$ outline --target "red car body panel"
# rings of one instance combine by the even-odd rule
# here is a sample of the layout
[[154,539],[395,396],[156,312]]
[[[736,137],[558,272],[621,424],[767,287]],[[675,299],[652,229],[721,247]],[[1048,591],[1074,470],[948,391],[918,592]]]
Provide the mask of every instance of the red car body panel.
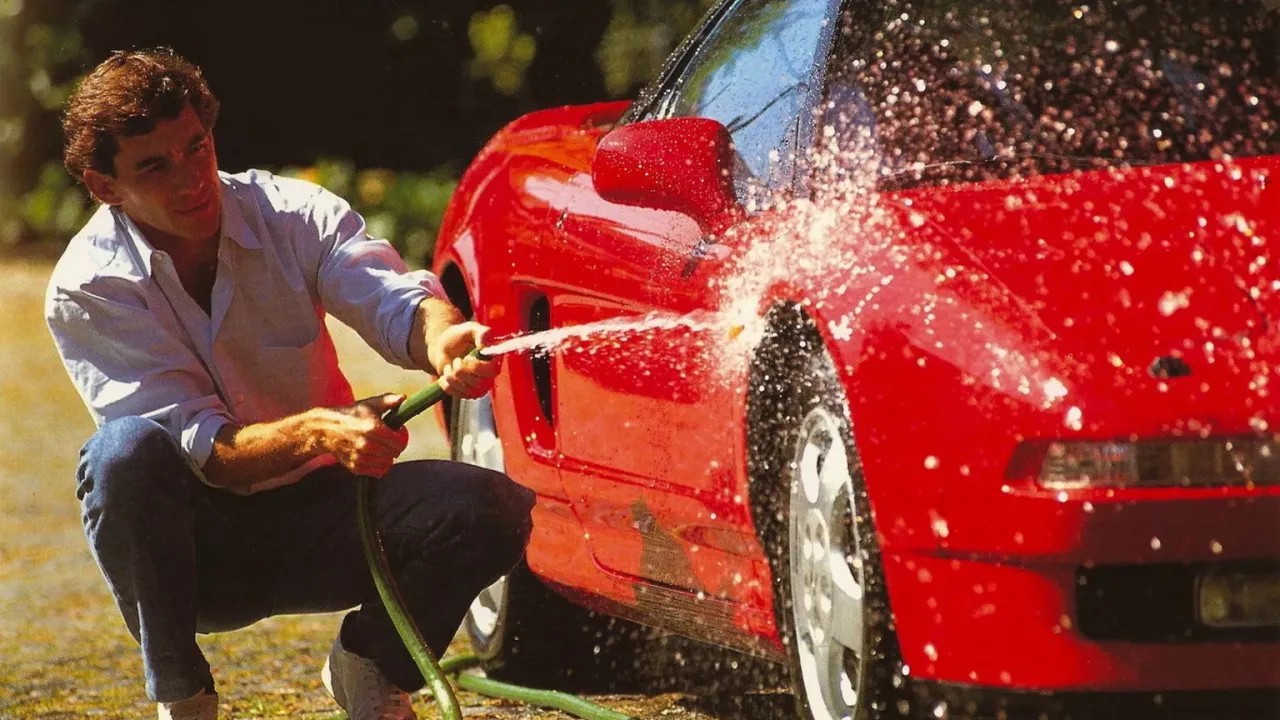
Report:
[[[530,330],[530,307],[543,302],[554,328],[660,311],[704,318],[726,307],[724,278],[742,274],[751,246],[768,242],[783,269],[762,274],[754,301],[761,313],[780,302],[798,303],[813,318],[845,386],[876,524],[903,658],[915,678],[1005,688],[1111,690],[1280,687],[1280,643],[1267,641],[1160,643],[1097,641],[1078,631],[1076,599],[1081,567],[1280,558],[1280,487],[1047,490],[1013,460],[1024,440],[1189,437],[1252,434],[1280,423],[1269,374],[1278,366],[1275,238],[1280,218],[1280,159],[1272,156],[1228,162],[1085,172],[887,193],[854,193],[757,214],[730,230],[683,276],[704,229],[680,213],[606,202],[590,177],[596,147],[627,105],[610,103],[537,112],[500,131],[466,172],[442,227],[433,269],[461,276],[477,314],[498,336]],[[540,494],[528,563],[537,574],[578,601],[667,628],[675,605],[690,611],[677,628],[780,659],[768,565],[753,525],[748,474],[747,362],[726,356],[723,324],[695,322],[559,347],[551,355],[551,383],[540,388],[527,355],[510,355],[492,396],[508,474]],[[1195,369],[1190,377],[1160,379],[1147,371],[1156,357],[1179,356]],[[819,254],[813,254],[814,222],[826,223]]]

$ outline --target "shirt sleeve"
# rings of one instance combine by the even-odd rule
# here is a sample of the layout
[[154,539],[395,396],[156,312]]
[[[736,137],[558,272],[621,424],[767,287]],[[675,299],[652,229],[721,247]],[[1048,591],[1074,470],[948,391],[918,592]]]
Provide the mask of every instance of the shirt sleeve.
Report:
[[208,461],[218,429],[235,420],[217,394],[214,382],[194,351],[178,339],[161,331],[162,326],[143,300],[126,289],[118,289],[101,280],[79,289],[51,288],[46,305],[46,318],[59,353],[74,384],[97,424],[132,415],[153,420],[166,429],[186,454],[197,472]]
[[388,362],[409,369],[418,369],[409,354],[409,340],[417,306],[427,297],[447,298],[442,285],[434,274],[424,270],[409,272],[402,258],[389,242],[369,236],[364,219],[341,198],[326,190],[320,190],[314,197],[309,213],[313,225],[310,231],[319,234],[320,256],[317,281],[320,298],[325,310],[353,329]]

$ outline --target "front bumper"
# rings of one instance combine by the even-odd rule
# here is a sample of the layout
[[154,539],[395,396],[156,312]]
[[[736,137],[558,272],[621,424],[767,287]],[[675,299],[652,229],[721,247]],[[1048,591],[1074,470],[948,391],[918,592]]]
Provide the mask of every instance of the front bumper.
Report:
[[1263,637],[1259,639],[1130,641],[1093,639],[1081,631],[1078,604],[1082,568],[1076,564],[988,562],[921,554],[886,554],[883,559],[903,659],[910,678],[993,688],[1044,691],[1157,691],[1260,688],[1280,688],[1280,642]]
[[999,691],[967,685],[915,682],[908,703],[885,713],[888,717],[945,718],[952,720],[1020,720],[1028,717],[1043,720],[1280,720],[1280,689],[1249,689],[1222,691],[1206,691],[1078,693],[1067,692],[1049,693]]

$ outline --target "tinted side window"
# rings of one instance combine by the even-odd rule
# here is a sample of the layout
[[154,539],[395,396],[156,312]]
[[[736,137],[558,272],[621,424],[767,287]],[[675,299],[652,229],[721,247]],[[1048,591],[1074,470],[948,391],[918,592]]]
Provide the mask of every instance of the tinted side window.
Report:
[[832,0],[744,0],[728,12],[692,56],[674,85],[663,115],[709,117],[727,126],[740,157],[734,180],[740,191],[754,181],[771,190],[790,184],[795,164],[797,130],[814,75],[814,61],[834,9]]

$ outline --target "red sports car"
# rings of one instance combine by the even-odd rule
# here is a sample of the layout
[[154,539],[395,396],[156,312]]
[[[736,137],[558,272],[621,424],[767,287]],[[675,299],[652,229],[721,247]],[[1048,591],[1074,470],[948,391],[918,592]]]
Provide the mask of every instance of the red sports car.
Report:
[[592,618],[619,617],[786,663],[802,717],[817,719],[1000,712],[1068,712],[1077,703],[1140,711],[1228,703],[1280,718],[1280,383],[1269,379],[1280,363],[1280,7],[1275,0],[969,0],[727,0],[717,5],[638,100],[559,108],[522,116],[497,134],[467,170],[444,221],[433,265],[455,300],[502,336],[553,330],[572,339],[511,355],[490,399],[453,404],[448,414],[455,457],[503,469],[539,495],[527,564],[479,598],[467,623],[479,647],[512,676],[591,660],[611,645]]

